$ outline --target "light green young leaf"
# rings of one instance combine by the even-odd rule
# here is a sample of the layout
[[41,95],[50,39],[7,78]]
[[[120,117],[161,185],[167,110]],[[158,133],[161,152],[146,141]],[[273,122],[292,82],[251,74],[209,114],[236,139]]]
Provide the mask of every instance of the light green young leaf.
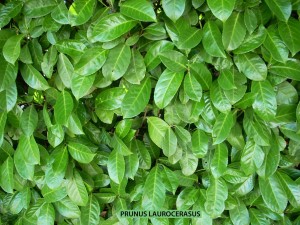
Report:
[[250,214],[250,218],[251,224],[256,225],[268,225],[269,223],[269,222],[265,215],[259,210],[254,208],[250,208],[249,210]]
[[89,199],[86,207],[82,207],[81,212],[81,216],[80,218],[81,224],[97,225],[99,224],[100,216],[99,218],[100,212],[100,206],[96,197],[94,196],[96,195],[91,194],[89,197]]
[[123,100],[122,103],[121,107],[124,119],[125,118],[130,118],[136,116],[145,110],[145,108],[147,105],[150,99],[151,89],[151,82],[149,78],[147,78],[139,85],[131,85],[129,89],[125,95]]
[[17,60],[19,57],[21,49],[21,42],[24,37],[24,34],[20,34],[22,35],[16,35],[9,38],[5,43],[3,47],[3,55],[6,61],[12,64],[14,64]]
[[185,9],[185,0],[162,0],[162,7],[167,16],[174,22],[176,22],[182,15]]
[[147,119],[148,125],[148,129],[149,135],[151,139],[158,147],[162,148],[162,144],[167,131],[169,129],[169,125],[163,120],[157,117],[148,117]]
[[66,184],[66,190],[68,195],[73,202],[80,206],[86,206],[88,201],[88,194],[84,183],[81,176],[80,175],[76,170],[74,170],[73,175],[74,176],[69,179],[67,179]]
[[298,81],[300,81],[300,75],[299,77],[300,67],[300,62],[299,60],[291,59],[293,60],[289,60],[285,63],[275,63],[269,66],[269,72],[279,76],[285,77],[291,79]]
[[206,154],[208,150],[209,145],[209,141],[208,136],[205,132],[199,129],[197,129],[192,135],[192,140],[191,138],[192,144],[192,150],[193,154],[199,158],[203,158]]
[[124,88],[116,87],[114,88],[110,88],[103,91],[97,96],[95,101],[96,103],[96,108],[98,108],[102,110],[114,110],[120,108],[122,104],[124,96],[125,96],[126,92]]
[[216,146],[212,160],[210,166],[211,172],[214,178],[218,178],[222,176],[226,171],[228,162],[228,150],[226,144],[222,143]]
[[234,8],[236,0],[220,0],[222,1],[214,0],[208,0],[207,3],[209,7],[214,15],[215,16],[219,19],[223,21],[225,21],[228,19],[232,12]]
[[96,76],[95,74],[91,74],[93,75],[85,76],[78,75],[72,78],[71,85],[71,89],[74,96],[77,100],[83,97],[88,94],[88,93],[92,87]]
[[230,131],[234,124],[234,116],[232,112],[230,111],[227,113],[221,113],[219,114],[213,127],[212,135],[213,139],[213,144],[219,144],[223,142],[227,137],[229,135]]
[[248,140],[243,150],[241,157],[241,167],[244,172],[246,175],[250,175],[254,173],[263,163],[265,154],[261,147],[253,140]]
[[92,161],[96,154],[91,151],[90,148],[83,144],[84,143],[70,141],[68,144],[68,150],[72,157],[77,161],[81,163],[89,163]]
[[124,156],[115,149],[109,155],[107,163],[107,169],[111,180],[118,184],[120,184],[125,174],[125,163]]
[[96,5],[96,1],[94,0],[75,0],[72,4],[69,9],[69,19],[71,26],[75,26],[84,24],[85,23],[92,17],[95,5]]
[[13,159],[9,156],[3,163],[0,168],[1,168],[0,175],[0,185],[3,190],[8,193],[13,193],[14,185],[14,168]]
[[132,49],[131,52],[131,60],[127,70],[123,77],[129,82],[133,84],[140,84],[140,83],[143,79],[145,76],[146,72],[146,68],[145,63],[143,57],[139,51],[135,49]]
[[48,1],[42,0],[29,0],[24,4],[23,11],[24,15],[29,18],[36,18],[44,16],[50,13],[52,13],[51,12],[57,4],[56,1],[52,0],[46,0]]
[[51,189],[46,185],[45,184],[41,190],[42,194],[44,198],[47,203],[51,203],[56,202],[61,200],[67,196],[66,187],[62,185],[56,188]]
[[231,108],[231,104],[227,98],[226,97],[223,90],[220,87],[217,81],[214,81],[212,85],[210,90],[210,94],[211,100],[215,107],[220,111],[224,113],[225,113],[229,112]]
[[162,144],[162,148],[164,155],[168,157],[175,154],[175,153],[177,149],[177,138],[171,127],[170,127],[166,130],[165,135],[163,138]]
[[201,100],[202,96],[202,87],[200,83],[197,80],[192,73],[188,73],[185,75],[184,82],[184,90],[187,95],[190,99],[198,102]]
[[167,106],[171,101],[174,97],[178,90],[182,82],[183,78],[183,73],[176,73],[166,69],[160,76],[158,81],[155,87],[154,94],[154,100],[157,106],[161,109]]
[[67,122],[72,112],[74,106],[73,103],[73,99],[71,95],[67,91],[63,90],[59,95],[56,101],[54,108],[54,113],[55,119],[57,124],[61,125],[65,125]]
[[59,201],[54,203],[55,208],[58,212],[58,213],[67,218],[74,219],[79,218],[81,214],[81,212],[78,206],[72,201],[67,197]]
[[132,18],[139,21],[150,22],[156,22],[156,15],[153,8],[152,4],[149,1],[145,0],[130,0],[121,4],[120,8],[120,12],[124,15]]
[[64,24],[69,24],[70,22],[68,16],[68,9],[65,3],[63,2],[62,2],[52,11],[51,16],[57,23]]
[[269,120],[275,116],[276,115],[277,107],[276,95],[269,81],[265,80],[265,81],[252,82],[251,91],[253,93],[257,93],[253,106],[254,111],[263,119],[265,120]]
[[[24,135],[22,135],[19,140],[18,145],[16,151],[19,151],[25,156],[23,160],[27,163],[32,165],[39,164],[40,162],[40,153],[39,148],[35,140],[34,136],[30,136],[28,137]],[[31,157],[26,157],[29,156]]]
[[50,203],[44,203],[40,209],[37,222],[38,224],[53,225],[55,220],[55,211],[53,205]]
[[210,185],[207,190],[206,193],[205,209],[207,213],[212,217],[210,218],[217,218],[225,209],[225,200],[227,199],[228,195],[228,189],[225,181],[221,178],[215,179],[217,178],[211,177],[210,178]]
[[60,53],[58,59],[57,67],[58,73],[59,76],[64,85],[68,88],[72,87],[71,86],[72,76],[73,78],[74,73],[74,69],[72,64],[68,58],[62,53]]
[[128,18],[119,13],[113,13],[109,15],[105,17],[104,17],[95,24],[92,24],[92,30],[91,34],[89,34],[88,38],[93,42],[98,42],[96,41],[105,42],[111,41],[121,36],[126,33],[134,27],[137,23],[137,21]]
[[156,210],[161,209],[165,201],[166,195],[165,191],[165,187],[163,183],[162,177],[159,165],[156,165],[156,166],[152,168],[150,172],[147,176],[144,187],[144,190],[142,198],[142,207],[147,210]]
[[249,225],[250,223],[250,218],[248,210],[245,204],[241,202],[239,204],[229,211],[230,218],[234,225],[238,225],[236,224],[243,225]]
[[0,145],[1,147],[4,139],[4,131],[6,123],[7,117],[7,113],[4,111],[0,111]]

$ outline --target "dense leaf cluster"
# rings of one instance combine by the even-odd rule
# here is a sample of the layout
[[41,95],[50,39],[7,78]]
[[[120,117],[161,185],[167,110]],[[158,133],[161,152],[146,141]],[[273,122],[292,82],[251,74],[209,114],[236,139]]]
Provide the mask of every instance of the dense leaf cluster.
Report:
[[[299,102],[300,82],[300,0],[294,0],[105,0],[77,0],[73,1],[51,0],[6,0],[0,6],[0,224],[32,225],[71,224],[93,225],[104,224],[231,224],[235,225],[300,224],[300,172],[298,166],[300,159],[300,107]],[[118,212],[125,209],[145,210],[156,209],[201,210],[201,217],[192,219],[144,218],[121,218]]]

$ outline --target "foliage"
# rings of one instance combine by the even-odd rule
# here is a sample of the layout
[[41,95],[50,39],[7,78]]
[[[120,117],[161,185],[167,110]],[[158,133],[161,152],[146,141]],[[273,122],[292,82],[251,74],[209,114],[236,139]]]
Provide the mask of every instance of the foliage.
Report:
[[[77,0],[73,1],[51,0],[7,0],[0,4],[0,142],[0,224],[85,224],[232,224],[237,225],[300,224],[300,107],[299,102],[300,82],[300,2],[296,0],[130,0],[123,1],[105,0]],[[118,212],[124,209],[146,210],[155,209],[201,210],[201,217],[192,219],[140,218],[121,218]]]

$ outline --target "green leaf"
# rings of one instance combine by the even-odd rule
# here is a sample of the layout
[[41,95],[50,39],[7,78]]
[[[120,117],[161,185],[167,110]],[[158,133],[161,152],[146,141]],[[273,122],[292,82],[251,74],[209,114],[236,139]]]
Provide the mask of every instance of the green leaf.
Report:
[[45,203],[41,208],[39,214],[37,223],[42,223],[46,225],[50,225],[54,224],[55,216],[55,211],[53,205],[48,203]]
[[75,0],[72,4],[69,9],[69,19],[71,26],[81,25],[85,23],[92,17],[95,5],[96,5],[96,1],[94,0]]
[[247,29],[250,35],[251,34],[252,34],[255,29],[256,29],[258,25],[257,22],[258,22],[254,10],[252,10],[248,8],[247,8],[244,13],[244,22]]
[[162,148],[162,144],[167,131],[169,129],[169,125],[163,120],[157,117],[148,117],[147,119],[148,125],[148,129],[149,135],[151,139],[158,147]]
[[0,10],[0,17],[1,19],[0,24],[0,28],[4,27],[6,25],[10,22],[11,18],[15,17],[21,10],[23,6],[22,2],[6,2],[6,4],[5,5],[1,5]]
[[4,139],[4,135],[5,131],[4,133],[7,117],[7,113],[4,111],[0,111],[0,145],[1,147]]
[[179,185],[179,181],[177,176],[174,172],[167,167],[165,165],[161,175],[165,186],[166,190],[171,191],[174,195]]
[[239,203],[239,205],[235,206],[233,209],[229,210],[229,212],[230,218],[234,225],[235,224],[244,225],[248,225],[250,222],[250,218],[248,210],[244,203]]
[[26,157],[23,159],[25,162],[26,163],[33,165],[41,163],[40,162],[40,152],[37,144],[35,140],[34,136],[26,137],[28,136],[22,135],[19,140],[19,142],[16,151],[19,151],[23,153],[21,154],[25,156],[29,156],[31,157]]
[[103,65],[105,63],[107,56],[107,50],[104,49],[100,47],[92,47],[94,48],[87,49],[85,50],[80,59],[78,63],[76,63],[75,68],[75,73],[76,73],[83,76],[91,75],[92,74],[99,70]]
[[231,51],[239,47],[242,43],[244,39],[246,34],[246,30],[245,26],[243,22],[243,14],[241,13],[234,13],[224,22],[223,29],[222,38],[223,44],[225,48],[227,51]]
[[80,217],[81,213],[80,209],[79,208],[76,204],[67,197],[59,201],[54,203],[55,209],[63,216],[67,218],[75,219]]
[[142,198],[142,207],[147,210],[156,210],[161,209],[165,201],[166,194],[165,191],[165,186],[164,186],[161,173],[160,168],[157,164],[156,166],[152,168],[150,172],[147,176],[144,187],[144,190]]
[[253,140],[248,140],[250,141],[247,141],[242,153],[241,158],[241,167],[245,174],[248,175],[252,174],[263,164],[264,156],[265,155],[264,152],[260,146]]
[[111,41],[121,36],[131,30],[137,23],[137,21],[128,18],[119,13],[113,13],[109,15],[105,17],[104,17],[95,24],[92,26],[92,30],[88,37],[92,42],[100,41],[102,42],[106,42]]
[[70,22],[69,23],[68,13],[68,9],[65,4],[66,3],[62,2],[52,11],[51,16],[57,23],[64,24],[69,24]]
[[265,40],[263,44],[265,48],[269,51],[271,55],[276,61],[284,63],[287,61],[289,52],[288,49],[284,43],[280,38],[275,31],[275,28],[271,29],[270,27],[267,31],[267,35]]
[[120,184],[125,174],[125,163],[124,156],[115,149],[109,155],[107,163],[107,169],[111,180],[118,184]]
[[171,101],[174,97],[178,90],[182,82],[183,78],[183,73],[176,73],[166,69],[160,76],[158,81],[155,87],[154,94],[154,99],[155,103],[158,107],[162,109],[163,108],[170,104]]
[[41,191],[44,198],[47,203],[51,203],[56,202],[61,200],[67,196],[66,187],[64,186],[60,186],[56,188],[51,189],[46,185],[45,184]]
[[289,60],[285,63],[275,63],[271,65],[270,64],[269,72],[274,74],[280,76],[295,80],[300,81],[299,73],[300,71],[300,61],[298,60],[296,60],[292,59],[294,60]]
[[58,74],[61,80],[66,87],[69,88],[71,87],[71,82],[73,77],[74,71],[74,69],[72,64],[70,61],[64,54],[60,53],[58,59],[57,66]]
[[48,14],[53,10],[57,3],[53,0],[29,0],[24,4],[23,11],[24,15],[29,18],[35,18],[44,16]]
[[13,65],[5,61],[4,57],[0,56],[0,61],[1,65],[0,69],[0,73],[4,75],[0,77],[0,91],[4,90],[8,87],[15,83],[15,81],[17,76],[18,70],[18,65]]
[[208,136],[204,131],[197,129],[192,135],[192,140],[191,138],[192,144],[192,150],[193,154],[199,158],[203,158],[206,154],[208,150],[209,145],[209,141]]
[[254,110],[262,119],[269,120],[275,116],[277,108],[276,95],[269,81],[265,80],[265,81],[252,82],[251,91],[253,93],[257,93],[255,100],[253,104],[253,108]]
[[14,168],[13,160],[11,157],[7,157],[7,158],[3,163],[1,166],[0,179],[0,185],[3,190],[8,193],[13,193],[14,185],[14,176],[13,172]]
[[231,111],[227,113],[226,114],[222,113],[219,114],[213,127],[212,138],[213,136],[213,144],[219,144],[225,140],[228,136],[230,131],[234,124],[234,116]]
[[100,207],[97,198],[94,196],[96,195],[91,194],[88,201],[87,206],[82,208],[81,211],[81,215],[80,220],[82,224],[97,225],[99,224],[100,216],[99,218],[100,212]]
[[73,202],[80,206],[86,206],[88,201],[88,194],[84,183],[81,176],[80,175],[76,170],[74,170],[73,175],[73,177],[69,179],[67,179],[66,186],[66,190],[68,195]]
[[27,108],[26,108],[22,114],[20,121],[20,126],[23,132],[26,136],[31,136],[36,128],[38,123],[38,114],[34,106],[32,105]]
[[55,104],[54,109],[54,113],[55,119],[57,124],[63,125],[66,124],[70,116],[74,106],[72,96],[67,91],[63,90],[59,95]]
[[102,110],[112,110],[120,108],[122,104],[123,99],[126,93],[124,88],[117,87],[115,88],[110,88],[101,92],[96,98],[96,108],[98,108]]
[[61,40],[54,44],[59,52],[66,54],[72,57],[77,57],[83,53],[86,47],[86,45],[78,40],[74,40],[70,39],[72,40]]
[[139,21],[150,22],[156,22],[156,15],[154,11],[153,7],[151,3],[145,0],[130,0],[121,4],[120,8],[120,12],[124,15],[132,18]]
[[104,77],[110,80],[117,80],[121,78],[126,72],[130,63],[131,54],[130,47],[124,44],[121,44],[109,51],[107,60],[103,66],[102,71]]
[[211,163],[211,167],[210,165],[211,172],[214,178],[218,178],[222,176],[225,172],[227,168],[228,160],[228,150],[226,144],[222,143],[216,146],[213,157]]
[[214,15],[214,16],[223,21],[225,21],[228,19],[232,12],[234,8],[235,4],[235,0],[220,0],[222,1],[214,0],[208,0],[207,3],[209,7]]
[[227,113],[231,108],[231,104],[227,98],[226,97],[223,91],[220,87],[217,81],[214,81],[212,85],[210,90],[210,94],[211,100],[215,107],[219,110],[224,113]]
[[256,225],[268,225],[269,223],[269,222],[266,217],[261,211],[254,208],[250,208],[249,210],[250,214],[250,218],[251,224]]
[[3,55],[6,61],[12,64],[14,64],[17,60],[19,57],[21,49],[21,42],[24,37],[24,35],[17,35],[10,37],[5,43],[3,47]]
[[143,57],[139,51],[135,49],[132,49],[131,52],[131,60],[127,70],[123,77],[129,82],[133,84],[140,84],[140,83],[143,79],[145,77],[146,69],[145,63]]
[[23,151],[17,148],[17,149],[14,155],[14,162],[16,169],[20,176],[24,179],[33,180],[34,172],[34,167],[36,167],[32,164],[27,163],[24,159],[27,158]]
[[280,0],[266,0],[266,3],[271,10],[278,19],[282,21],[287,22],[291,14],[292,8],[291,2],[290,1]]
[[198,81],[197,80],[192,73],[189,73],[185,75],[184,82],[184,90],[187,95],[191,100],[198,101],[198,102],[201,100],[202,96],[202,87]]
[[88,93],[92,87],[95,79],[95,74],[87,76],[84,76],[78,75],[72,78],[71,85],[71,87],[72,93],[77,100],[83,97],[88,94]]
[[207,190],[206,193],[205,209],[208,214],[209,214],[211,218],[215,218],[217,217],[224,211],[225,207],[225,200],[227,199],[228,195],[228,190],[227,186],[225,182],[221,177],[217,179],[213,177],[210,177],[210,185]]
[[175,134],[171,128],[170,126],[166,131],[162,141],[162,148],[164,155],[168,157],[175,154],[175,153],[177,149],[177,138]]
[[132,153],[121,139],[116,135],[115,134],[111,141],[111,146],[121,154],[124,156],[126,156],[132,154]]
[[175,22],[181,17],[184,12],[185,8],[185,1],[183,0],[162,0],[162,7],[167,16],[168,17],[174,22]]
[[266,206],[272,210],[273,212],[282,213],[285,209],[287,205],[287,199],[286,194],[280,183],[280,182],[279,178],[277,174],[273,174],[273,175],[266,179],[259,177],[259,186],[262,197]]
[[159,56],[163,64],[170,70],[177,73],[183,72],[186,70],[186,66],[188,62],[187,58],[181,53],[177,51],[173,50],[168,50],[160,53]]
[[235,55],[234,57],[234,61],[236,65],[240,72],[242,72],[245,76],[251,80],[257,81],[261,81],[266,79],[267,75],[267,68],[264,62],[259,56],[254,53],[245,53],[247,54]]
[[22,64],[20,68],[21,74],[25,82],[31,87],[37,90],[45,90],[49,88],[49,85],[45,78],[44,78],[38,70],[31,65],[26,64]]
[[49,188],[56,188],[60,186],[64,179],[69,159],[68,151],[68,147],[61,146],[56,148],[55,148],[53,152],[51,153],[50,158],[52,162],[51,167],[46,171],[45,176],[45,181]]
[[217,25],[212,21],[207,21],[209,22],[205,23],[203,30],[203,40],[202,38],[204,48],[206,52],[210,55],[214,57],[221,57],[226,58],[226,54],[224,52],[224,46],[223,46],[221,33]]
[[93,153],[90,149],[90,148],[83,144],[84,143],[70,141],[68,144],[68,150],[72,157],[77,161],[81,163],[90,163],[93,159],[96,154]]
[[125,118],[130,118],[136,116],[145,110],[145,108],[148,103],[150,99],[151,89],[151,82],[149,78],[147,78],[139,85],[131,85],[131,86],[126,94],[125,94],[121,107],[124,119]]
[[299,52],[300,50],[300,43],[299,39],[295,38],[300,36],[300,22],[297,20],[293,18],[290,18],[286,23],[282,22],[279,23],[278,26],[279,33],[281,38],[284,42],[285,44],[291,52],[293,57],[297,52]]

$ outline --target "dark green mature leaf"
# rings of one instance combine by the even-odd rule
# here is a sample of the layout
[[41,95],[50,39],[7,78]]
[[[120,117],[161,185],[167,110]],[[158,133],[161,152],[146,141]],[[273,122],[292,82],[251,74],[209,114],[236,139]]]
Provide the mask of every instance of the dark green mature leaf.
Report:
[[171,100],[173,99],[179,88],[182,82],[183,78],[183,73],[177,73],[166,69],[160,76],[155,88],[154,95],[154,100],[156,104],[159,108],[163,108],[170,104]]
[[56,123],[62,125],[66,124],[70,116],[74,106],[72,96],[67,91],[63,90],[58,97],[56,103],[54,107],[54,114],[56,121]]
[[225,21],[228,19],[232,12],[234,8],[235,2],[235,0],[223,0],[219,1],[215,0],[208,0],[207,3],[213,14],[219,19],[223,21]]
[[210,21],[207,23],[206,23],[203,29],[203,45],[208,54],[214,57],[221,57],[225,58],[226,56],[224,51],[224,47],[222,43],[222,38],[221,33],[218,28],[218,27],[214,22]]
[[46,79],[41,75],[39,71],[35,69],[32,65],[26,64],[22,64],[20,68],[21,73],[24,80],[29,86],[37,90],[45,90],[49,88],[49,85]]
[[102,42],[106,42],[111,41],[117,38],[126,33],[134,27],[137,23],[135,20],[131,19],[128,18],[119,13],[113,13],[103,18],[95,24],[93,25],[92,30],[89,37],[92,42],[100,41]]
[[266,79],[267,75],[267,68],[263,60],[257,55],[253,53],[248,53],[244,54],[234,56],[234,61],[240,72],[244,73],[245,76],[250,79],[256,81],[261,81]]
[[186,66],[188,62],[186,57],[181,53],[177,51],[173,50],[166,50],[168,51],[163,51],[163,52],[159,54],[159,56],[164,65],[170,70],[178,73],[183,72],[186,70]]
[[70,23],[72,26],[81,25],[85,23],[92,17],[94,8],[96,4],[96,1],[94,0],[75,0],[69,9],[69,19]]
[[121,4],[120,11],[123,15],[130,17],[136,20],[148,22],[156,22],[156,16],[153,7],[151,3],[145,0],[130,0]]
[[243,21],[243,14],[241,13],[234,13],[224,22],[223,29],[222,38],[223,44],[225,48],[227,51],[231,51],[239,47],[242,43],[246,34],[246,30]]
[[261,194],[264,201],[267,206],[268,207],[273,211],[279,213],[284,211],[287,205],[287,200],[286,193],[282,186],[281,186],[279,178],[277,174],[274,174],[268,178],[259,178],[259,185]]
[[285,77],[290,79],[294,79],[295,80],[300,81],[299,70],[300,72],[300,65],[298,60],[289,60],[285,63],[275,63],[271,65],[269,70],[270,72],[279,76]]
[[278,0],[266,0],[266,3],[268,6],[279,20],[286,22],[289,18],[291,14],[292,6],[290,1]]
[[142,112],[145,108],[149,101],[151,92],[151,82],[149,78],[147,78],[139,85],[132,85],[124,97],[121,108],[123,113],[124,118],[130,118],[135,116]]
[[11,37],[10,37],[5,43],[3,47],[3,55],[7,62],[14,64],[18,58],[20,54],[21,49],[20,44],[21,46],[21,42],[24,37],[24,35],[16,35]]

